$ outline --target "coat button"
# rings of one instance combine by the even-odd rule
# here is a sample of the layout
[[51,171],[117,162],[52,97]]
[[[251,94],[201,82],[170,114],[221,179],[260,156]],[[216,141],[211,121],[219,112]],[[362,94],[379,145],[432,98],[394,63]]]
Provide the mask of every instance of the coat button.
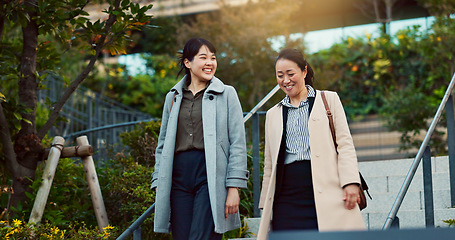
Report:
[[317,157],[321,156],[319,154],[315,154],[316,158]]
[[319,193],[322,193],[322,190],[318,190]]
[[213,100],[215,98],[213,96],[209,96],[209,100]]

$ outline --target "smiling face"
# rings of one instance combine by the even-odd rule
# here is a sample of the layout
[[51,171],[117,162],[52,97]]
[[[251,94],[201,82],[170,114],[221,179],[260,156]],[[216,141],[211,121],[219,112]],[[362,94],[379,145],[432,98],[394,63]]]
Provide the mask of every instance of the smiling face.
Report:
[[198,52],[194,57],[192,61],[185,59],[185,66],[189,69],[191,76],[191,80],[201,82],[207,82],[211,80],[216,72],[217,64],[215,53],[211,52],[207,46],[202,45]]
[[277,82],[282,90],[292,99],[297,99],[297,100],[306,98],[307,89],[305,85],[305,78],[307,74],[307,67],[302,71],[296,63],[290,60],[282,58],[277,61],[275,66],[276,70],[276,74]]

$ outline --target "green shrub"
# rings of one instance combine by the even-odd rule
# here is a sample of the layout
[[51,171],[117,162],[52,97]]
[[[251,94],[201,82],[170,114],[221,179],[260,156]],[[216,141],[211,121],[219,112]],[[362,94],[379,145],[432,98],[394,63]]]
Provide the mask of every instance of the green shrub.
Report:
[[[2,237],[14,231],[10,239],[108,239],[118,236],[155,202],[155,192],[150,190],[150,182],[155,162],[154,154],[160,127],[160,122],[145,122],[137,125],[132,131],[121,134],[122,142],[129,147],[128,151],[114,154],[111,160],[101,165],[96,169],[110,225],[109,237],[99,232],[88,185],[82,162],[76,158],[65,158],[59,160],[42,219],[41,224],[34,226],[15,221],[11,224],[4,222],[0,225]],[[225,239],[232,238],[245,237],[247,233],[247,226],[243,223],[244,218],[253,216],[253,190],[252,175],[248,181],[248,189],[240,189],[240,212],[243,224],[241,228],[224,234]],[[18,209],[21,215],[19,219],[28,219],[38,190],[42,182],[42,176],[45,162],[38,167],[37,177],[32,186],[34,192],[29,195],[30,200],[25,205]],[[153,215],[141,225],[143,239],[171,239],[171,234],[158,234],[153,232]],[[252,173],[252,159],[250,154],[248,160],[248,170]],[[63,237],[59,238],[56,233],[52,235],[51,229],[58,229],[59,234],[63,233]],[[113,225],[116,229],[111,229]],[[30,236],[25,238],[21,236]]]
[[129,147],[129,155],[137,162],[146,166],[150,167],[154,167],[155,161],[155,151],[157,144],[158,137],[161,124],[161,121],[144,122],[137,125],[133,130],[129,132],[125,132],[121,134],[121,140],[123,144]]
[[0,221],[0,235],[3,239],[32,240],[60,240],[64,239],[81,240],[89,239],[98,240],[102,240],[115,239],[117,229],[109,225],[100,232],[97,227],[88,227],[84,224],[72,224],[65,230],[55,226],[46,222],[38,225],[31,224],[27,224],[20,220],[15,219],[11,223],[7,221]]
[[455,219],[449,219],[447,220],[443,220],[444,223],[448,224],[449,227],[455,227]]

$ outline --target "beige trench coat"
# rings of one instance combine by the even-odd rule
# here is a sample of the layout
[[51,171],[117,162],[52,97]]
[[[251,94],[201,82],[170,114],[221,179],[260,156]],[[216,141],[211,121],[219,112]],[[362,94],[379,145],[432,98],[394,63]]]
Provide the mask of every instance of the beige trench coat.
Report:
[[[331,134],[328,120],[321,96],[320,91],[317,91],[315,101],[309,119],[309,129],[313,183],[317,219],[319,231],[358,230],[365,230],[365,225],[358,207],[348,211],[344,206],[342,186],[351,183],[360,183],[357,159],[353,143],[342,104],[336,92],[324,91],[333,117],[339,154],[337,155]],[[263,182],[259,206],[263,210],[258,235],[258,240],[263,240],[267,238],[272,217],[272,209],[275,190],[276,170],[283,128],[282,109],[281,104],[277,104],[267,112],[265,130],[265,153]]]

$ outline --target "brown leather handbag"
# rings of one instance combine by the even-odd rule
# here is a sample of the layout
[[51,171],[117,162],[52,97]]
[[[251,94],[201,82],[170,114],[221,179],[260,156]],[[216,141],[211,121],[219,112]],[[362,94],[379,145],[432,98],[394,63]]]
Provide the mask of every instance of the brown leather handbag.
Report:
[[[367,207],[367,202],[365,193],[365,191],[371,200],[372,198],[370,194],[369,195],[368,189],[369,189],[367,184],[360,172],[359,172],[361,183],[359,187],[360,202],[359,205],[360,210],[362,210]],[[328,118],[333,140],[335,146],[335,150],[337,148],[336,137],[333,120],[333,116],[332,115],[329,107],[326,100],[324,91],[321,91],[321,95],[326,111]]]

